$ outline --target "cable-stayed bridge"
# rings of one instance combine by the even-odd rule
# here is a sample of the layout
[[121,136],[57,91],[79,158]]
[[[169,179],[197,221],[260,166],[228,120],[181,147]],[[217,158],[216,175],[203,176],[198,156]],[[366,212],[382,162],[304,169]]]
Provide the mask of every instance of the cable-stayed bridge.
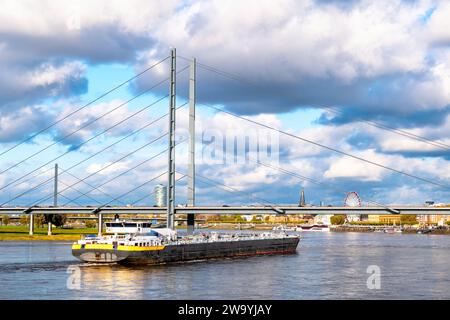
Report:
[[[0,157],[16,150],[19,146],[29,143],[71,117],[81,112],[104,97],[130,83],[167,60],[170,64],[170,76],[140,91],[136,95],[111,109],[87,121],[45,146],[29,154],[0,170],[0,175],[4,175],[41,154],[45,154],[50,148],[74,137],[80,132],[104,119],[129,103],[149,93],[163,84],[169,83],[169,92],[122,118],[77,144],[68,150],[49,159],[45,163],[4,182],[0,189],[4,193],[9,189],[30,182],[31,186],[11,196],[8,200],[0,204],[0,214],[30,214],[30,233],[32,233],[34,215],[41,214],[96,214],[101,227],[105,215],[126,214],[167,214],[167,226],[173,227],[176,215],[187,215],[187,221],[190,231],[194,228],[196,214],[341,214],[450,214],[450,207],[387,205],[368,200],[369,205],[358,207],[340,207],[290,206],[273,203],[224,184],[199,174],[195,170],[196,68],[200,67],[208,71],[216,73],[231,80],[248,82],[238,76],[178,55],[179,58],[190,63],[177,71],[177,52],[173,48],[170,55],[155,63],[133,77],[112,88],[86,104],[79,107],[27,138],[1,152]],[[168,112],[138,127],[112,143],[105,146],[88,156],[73,162],[66,168],[57,165],[53,166],[59,159],[117,128],[158,104],[169,99]],[[252,125],[272,131],[296,141],[300,141],[338,154],[443,190],[450,190],[449,186],[437,181],[379,163],[289,132],[265,123],[241,116],[214,106],[202,103],[201,105],[244,121]],[[120,143],[136,136],[168,117],[168,125],[163,132],[139,146],[126,151],[121,157],[80,178],[70,172],[98,155],[109,151]],[[197,206],[195,199],[195,186],[197,180],[235,194],[245,194],[257,204],[245,206]],[[167,155],[167,169],[117,196],[108,194],[101,188],[164,155]],[[148,147],[160,142],[167,138],[167,148],[113,176],[99,184],[94,185],[89,179],[105,172],[116,164]],[[155,193],[150,193],[131,203],[125,203],[122,199],[146,186],[150,186],[163,178],[167,178],[167,206],[161,207],[138,205]],[[262,161],[257,158],[246,159],[256,166],[266,167],[299,180],[315,184],[330,190],[346,192],[329,184],[302,175],[286,168]],[[364,121],[369,125],[449,151],[450,146],[375,122]],[[176,141],[176,110],[189,105],[189,134],[187,139]],[[177,75],[189,69],[189,98],[187,103],[176,106],[177,88]],[[175,165],[175,151],[178,144],[188,142],[188,161],[187,172],[180,172]],[[53,188],[51,194],[27,204],[11,205],[41,188],[52,184]],[[187,203],[181,206],[176,204],[175,197],[176,183],[182,179],[187,179]],[[38,176],[47,174],[53,169],[55,174],[38,183],[33,183]],[[61,174],[66,174],[75,179],[73,183],[66,183],[59,179]],[[77,203],[82,198],[87,198],[97,204],[88,206]],[[110,199],[107,203],[96,199],[94,193],[100,193]],[[80,194],[74,198],[63,194],[70,189]],[[325,107],[333,112],[340,112],[332,108]],[[52,206],[47,203],[53,201]]]

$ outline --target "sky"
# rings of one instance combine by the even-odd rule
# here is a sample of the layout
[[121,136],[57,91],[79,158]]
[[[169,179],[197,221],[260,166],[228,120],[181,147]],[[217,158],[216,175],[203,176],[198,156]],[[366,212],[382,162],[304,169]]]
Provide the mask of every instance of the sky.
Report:
[[[449,203],[450,169],[450,2],[437,0],[335,1],[331,0],[275,1],[143,1],[50,1],[0,0],[0,205],[42,205],[52,203],[54,163],[60,167],[59,203],[69,205],[154,204],[153,189],[157,183],[166,183],[168,110],[169,49],[177,49],[177,180],[177,203],[186,203],[187,150],[189,63],[194,56],[197,60],[196,169],[197,205],[226,204],[297,204],[303,187],[307,203],[343,205],[346,192],[357,191],[364,204],[422,204],[426,201]],[[106,92],[162,60],[159,64],[119,88],[100,98]],[[279,129],[291,136],[260,126],[254,122]],[[370,164],[354,157],[380,164]],[[342,151],[337,152],[316,144]]]

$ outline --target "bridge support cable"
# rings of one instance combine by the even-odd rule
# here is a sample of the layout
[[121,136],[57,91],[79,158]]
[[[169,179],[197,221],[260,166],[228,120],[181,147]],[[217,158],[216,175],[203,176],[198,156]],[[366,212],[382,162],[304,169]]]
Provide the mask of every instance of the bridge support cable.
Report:
[[166,174],[168,172],[163,172],[163,173],[153,178],[134,188],[126,193],[119,196],[109,202],[98,207],[93,210],[92,213],[98,215],[98,237],[102,236],[103,221],[103,217],[102,208],[107,206],[111,203],[137,190],[142,187],[159,178]]
[[384,165],[349,153],[335,148],[330,147],[325,145],[279,129],[265,124],[236,114],[216,107],[214,106],[202,103],[201,105],[203,105],[214,110],[225,113],[234,117],[244,120],[248,122],[265,128],[279,133],[298,140],[309,143],[324,149],[361,161],[381,168],[395,173],[427,183],[441,188],[450,190],[450,186],[444,185],[438,182],[421,177],[393,168]]
[[[168,147],[166,149],[144,160],[130,168],[111,178],[97,186],[92,186],[91,185],[92,189],[86,192],[81,192],[80,190],[81,195],[73,199],[73,200],[77,200],[83,196],[87,196],[89,193],[102,187],[128,173],[149,162],[154,159],[162,155],[168,151]],[[67,202],[62,205],[63,207],[69,204],[68,202]],[[183,142],[185,141],[181,141],[176,144],[178,144]],[[114,198],[115,197],[111,196],[110,197],[114,199]]]
[[97,236],[100,237],[102,236],[103,226],[103,214],[100,212],[98,215],[98,219],[97,228],[98,232]]
[[[138,164],[115,177],[107,181],[96,187],[89,183],[77,177],[70,173],[71,172],[65,171],[65,172],[81,182],[82,182],[92,188],[91,190],[82,194],[84,195],[88,194],[93,191],[96,190],[111,198],[115,198],[114,197],[103,191],[99,189],[101,187],[121,176],[124,174],[129,172],[146,163],[167,151],[169,149],[166,149],[161,152],[143,161]],[[133,135],[141,131],[157,121],[161,120],[163,118],[169,114],[165,114],[150,123],[145,125],[137,130],[131,133],[130,135]],[[183,107],[187,104],[187,102],[175,108],[177,109],[177,110]],[[177,145],[185,141],[186,140],[183,140],[176,143]],[[65,203],[63,206],[67,205],[69,203]],[[78,198],[74,199],[77,200]]]
[[[88,143],[98,137],[109,131],[133,117],[154,105],[162,101],[165,97],[159,99],[151,104],[144,107],[122,120],[116,123],[99,133],[77,145],[75,149],[71,149],[56,157],[35,169],[8,183],[0,188],[0,191],[23,178],[28,176],[39,170],[49,164],[59,159],[68,154],[74,150]],[[166,116],[165,115],[149,123],[146,126],[142,127],[138,130],[134,131],[130,134],[127,135],[123,138],[110,145],[106,148],[102,149],[101,151],[94,154],[95,155],[99,154],[99,153],[104,151],[114,145],[122,141],[132,135],[133,135],[151,125]]]
[[[54,189],[53,191],[54,195],[53,202],[53,206],[56,207],[58,206],[58,196],[57,192],[58,188],[58,165],[59,164],[55,163],[54,172]],[[49,217],[47,225],[47,235],[52,235],[52,223],[50,217]]]
[[83,206],[79,203],[74,201],[68,197],[62,194],[58,195],[61,196],[61,197],[71,201],[72,202],[78,206]]
[[[92,155],[85,158],[76,163],[65,170],[63,170],[63,174],[64,173],[70,174],[69,170],[71,170],[76,167],[94,157],[130,137],[138,133],[152,125],[167,116],[167,113],[154,120],[146,124],[141,127],[118,140],[111,144],[98,151]],[[164,137],[168,133],[166,133],[147,143],[135,150],[127,154],[123,157],[121,159],[117,160],[105,167],[98,171],[101,171],[121,160],[137,152],[147,146],[150,145]],[[50,182],[53,178],[49,178],[32,188],[31,188],[2,204],[0,206],[9,203],[14,200]],[[85,180],[91,176],[89,176],[82,179],[75,177],[79,182],[75,184],[82,182],[86,183]],[[181,108],[188,103],[183,103],[185,104],[180,105],[177,109]]]
[[34,235],[34,214],[32,213],[30,214],[29,215],[29,235]]
[[81,195],[76,198],[69,198],[68,196],[64,196],[62,193],[58,193],[58,195],[63,197],[69,201],[62,205],[63,207],[70,203],[74,203],[78,205],[81,205],[75,201],[84,196],[85,196],[91,200],[99,204],[101,203],[100,201],[84,193],[80,190],[67,183],[60,181],[60,183],[67,187],[69,189],[71,189],[75,191]]
[[[31,187],[33,188],[27,190],[22,196],[28,193],[48,184],[52,182],[53,178],[47,178],[46,180],[39,183],[34,187]],[[65,171],[62,167],[58,166],[58,176],[62,176],[63,174],[67,174],[78,180],[80,180],[81,179],[77,177],[66,170]],[[19,185],[22,183],[28,182],[29,180],[34,179],[40,175],[41,175],[55,168],[51,167],[50,168],[30,178],[18,183],[17,185]],[[11,202],[11,201],[15,199],[9,199],[8,201],[3,203],[2,206],[7,204]],[[58,182],[68,186],[68,184],[64,183],[60,178]],[[106,193],[99,190],[101,192],[105,195],[109,197],[113,197],[112,196]],[[67,199],[70,199],[61,194],[57,193],[58,195],[62,196]],[[87,185],[93,187],[88,183],[84,181],[82,181]],[[83,193],[80,191],[75,189],[76,192]],[[92,198],[91,200],[97,201],[96,200]],[[124,203],[121,204],[125,205]]]
[[[374,127],[387,131],[421,142],[446,150],[450,150],[450,145],[437,140],[432,140],[422,136],[403,130],[388,126],[383,124],[379,122],[360,119],[362,120],[355,120],[359,122],[365,123]],[[248,80],[239,75],[224,71],[212,66],[197,62],[198,66],[203,69],[217,74],[223,77],[248,85],[252,86],[258,89],[266,89],[257,83]],[[321,106],[314,105],[314,107],[335,113],[344,114],[340,111],[335,107]],[[189,61],[190,59],[179,55],[179,57],[185,60]]]
[[[18,180],[13,184],[5,188],[6,189],[8,189],[19,186],[21,184],[26,183],[32,180],[34,180],[38,177],[47,173],[54,170],[54,168],[55,167],[51,166],[46,169],[37,173],[37,174],[27,178],[27,179],[20,181],[20,179]],[[2,191],[5,192],[5,190]]]
[[[361,122],[380,129],[388,131],[404,137],[428,144],[435,147],[448,151],[450,151],[450,145],[444,143],[438,140],[431,140],[404,130],[395,128],[381,123],[369,120],[356,119],[357,122]],[[319,108],[333,113],[339,115],[345,115],[344,113],[335,107],[319,106]]]
[[160,64],[167,60],[171,56],[167,56],[148,67],[134,76],[130,78],[116,86],[110,89],[91,101],[84,105],[78,108],[72,112],[52,123],[46,127],[28,137],[16,144],[6,150],[1,152],[0,155],[1,156],[11,151],[21,145],[25,143],[30,141],[39,135],[47,131],[56,125],[67,119],[77,113],[96,102],[118,89],[129,83]]
[[[167,133],[164,134],[149,142],[122,157],[97,171],[87,177],[83,178],[73,185],[83,182],[84,180],[97,173],[116,163],[133,154],[148,146],[164,137]],[[115,145],[120,142],[123,138],[110,145],[98,152],[76,163],[68,168],[67,171],[72,169],[92,158],[109,148]],[[53,178],[50,178],[45,181],[39,184],[32,188],[27,190],[11,199],[7,202],[0,205],[0,207],[38,188],[42,185],[52,181]],[[59,194],[62,192],[58,192]]]
[[[150,145],[158,141],[167,135],[167,133],[165,133],[145,144],[130,152],[112,162],[96,171],[83,178],[76,182],[71,185],[72,186],[78,185],[78,184],[110,167],[141,150]],[[40,199],[30,206],[34,206],[40,203],[49,199],[49,197],[45,198]],[[81,163],[77,163],[69,168],[68,170],[70,170],[74,167],[80,164]],[[60,194],[69,188],[65,188],[57,193]],[[79,162],[83,162],[87,160],[85,159],[81,161]]]
[[[304,176],[292,171],[279,167],[271,165],[261,162],[258,160],[248,159],[251,161],[261,166],[267,167],[300,180],[310,182],[317,185],[324,187],[329,190],[333,190],[343,194],[344,196],[347,192],[347,191],[336,187],[328,183],[316,180],[309,177]],[[383,208],[394,213],[398,213],[397,210],[390,207],[384,204],[379,203],[372,200],[364,200],[367,202]]]
[[[187,206],[195,206],[195,123],[196,81],[196,60],[197,59],[193,58],[190,64],[189,89],[189,130],[188,169],[187,196]],[[195,214],[187,214],[187,230],[188,234],[193,234],[195,227]]]
[[269,207],[276,214],[281,214],[283,215],[287,213],[284,210],[279,208],[276,204],[269,202],[268,201],[254,196],[250,193],[233,188],[226,185],[197,174],[198,178],[203,182],[213,186],[218,187],[228,192],[233,193],[239,193],[247,195],[249,199],[252,198],[256,200],[263,201],[265,202],[260,203],[262,202],[256,202],[259,204],[265,207]]

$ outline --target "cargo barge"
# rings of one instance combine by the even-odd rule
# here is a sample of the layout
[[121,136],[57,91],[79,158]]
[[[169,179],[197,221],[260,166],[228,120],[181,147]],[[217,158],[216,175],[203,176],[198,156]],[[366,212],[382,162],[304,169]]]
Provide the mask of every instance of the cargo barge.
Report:
[[81,239],[72,245],[72,255],[85,262],[106,263],[137,264],[150,264],[150,265],[212,259],[273,254],[290,254],[295,253],[300,239],[299,235],[289,235],[284,232],[242,233],[229,234],[213,232],[179,236],[176,231],[169,228],[155,228],[149,223],[116,221],[106,224],[107,235],[100,237],[94,236]]

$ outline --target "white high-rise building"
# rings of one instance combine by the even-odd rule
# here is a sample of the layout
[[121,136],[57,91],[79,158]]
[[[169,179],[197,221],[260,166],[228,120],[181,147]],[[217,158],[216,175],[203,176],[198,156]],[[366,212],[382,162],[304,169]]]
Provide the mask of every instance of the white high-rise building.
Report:
[[154,189],[155,201],[155,205],[159,207],[165,207],[167,204],[167,187],[161,184],[158,184]]

